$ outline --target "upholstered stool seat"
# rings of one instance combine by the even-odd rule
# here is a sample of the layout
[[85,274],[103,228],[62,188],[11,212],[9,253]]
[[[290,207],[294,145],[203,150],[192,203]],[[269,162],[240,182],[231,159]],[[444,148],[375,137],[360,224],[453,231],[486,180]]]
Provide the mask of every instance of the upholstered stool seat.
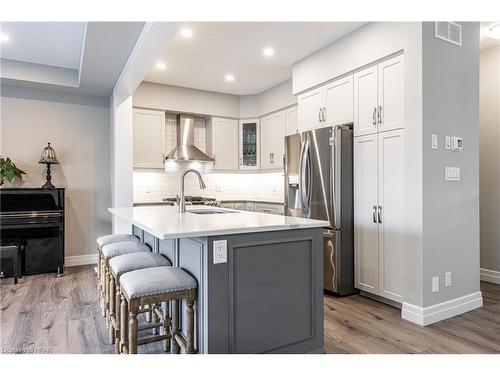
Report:
[[122,291],[128,299],[132,299],[167,293],[187,290],[196,288],[197,284],[196,280],[180,268],[174,267],[158,267],[139,270],[122,275],[120,282]]
[[[165,257],[159,254],[148,252],[137,252],[116,256],[110,259],[108,265],[110,276],[108,290],[109,288],[109,338],[111,343],[115,343],[115,350],[118,354],[119,352],[120,309],[121,297],[120,277],[124,274],[136,270],[162,266],[171,266],[171,262]],[[162,325],[156,323],[156,317],[154,306],[146,311],[148,321],[152,319],[153,332],[156,334],[158,330]]]
[[127,234],[110,234],[112,235],[107,235],[99,237],[96,241],[99,248],[100,248],[105,245],[107,245],[118,242],[135,241],[139,241],[139,240],[135,235]]
[[[127,272],[120,277],[121,297],[121,329],[120,352],[137,353],[137,346],[146,343],[162,340],[168,341],[172,338],[172,352],[176,353],[180,346],[184,353],[194,353],[194,304],[197,292],[197,283],[195,279],[180,268],[163,266]],[[137,334],[138,329],[137,316],[139,312],[139,306],[147,304],[166,304],[172,300],[172,313],[171,317],[167,314],[160,315],[166,330],[164,335],[142,339],[138,341]],[[181,333],[179,325],[179,300],[186,300],[186,313],[185,317],[186,327],[186,339]]]
[[125,273],[137,270],[163,266],[171,266],[171,262],[165,257],[159,254],[148,252],[139,252],[137,253],[133,253],[117,256],[109,260],[109,267],[113,276],[119,281],[121,275]]
[[103,316],[105,316],[105,284],[104,286],[105,278],[105,263],[102,256],[101,248],[106,245],[119,242],[136,241],[140,241],[136,236],[129,234],[112,234],[99,237],[96,241],[97,243],[97,262],[96,266],[97,274],[97,292],[102,311]]
[[137,241],[127,241],[125,242],[121,242],[113,243],[105,245],[101,248],[103,258],[108,261],[113,258],[121,255],[133,253],[144,252],[151,252],[151,248],[145,244]]

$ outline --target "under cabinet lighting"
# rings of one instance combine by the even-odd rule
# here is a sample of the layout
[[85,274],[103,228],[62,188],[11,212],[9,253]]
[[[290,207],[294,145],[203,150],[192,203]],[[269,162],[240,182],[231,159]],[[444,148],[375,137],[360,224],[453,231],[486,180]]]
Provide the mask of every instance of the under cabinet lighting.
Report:
[[230,74],[228,74],[225,76],[225,80],[229,82],[233,82],[235,78],[234,75]]

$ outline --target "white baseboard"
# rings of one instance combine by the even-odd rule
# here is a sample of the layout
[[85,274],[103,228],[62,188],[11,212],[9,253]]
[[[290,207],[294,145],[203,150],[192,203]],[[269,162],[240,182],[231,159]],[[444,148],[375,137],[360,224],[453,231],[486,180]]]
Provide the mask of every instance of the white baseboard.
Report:
[[85,254],[87,255],[69,256],[65,257],[65,267],[69,267],[83,265],[95,264],[96,262],[96,254]]
[[497,284],[500,284],[500,272],[488,269],[481,268],[480,271],[480,280]]
[[426,326],[464,313],[483,306],[482,294],[480,291],[454,299],[430,306],[424,308],[404,302],[402,305],[402,318],[422,326]]

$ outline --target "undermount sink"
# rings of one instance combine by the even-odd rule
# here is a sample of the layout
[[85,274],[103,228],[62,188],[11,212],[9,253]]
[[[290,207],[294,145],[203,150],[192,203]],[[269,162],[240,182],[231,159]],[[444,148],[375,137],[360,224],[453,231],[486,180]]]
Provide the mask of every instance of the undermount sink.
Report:
[[191,213],[204,215],[211,214],[222,214],[233,213],[237,213],[238,211],[229,210],[211,209],[196,209],[192,210],[189,210],[186,212]]

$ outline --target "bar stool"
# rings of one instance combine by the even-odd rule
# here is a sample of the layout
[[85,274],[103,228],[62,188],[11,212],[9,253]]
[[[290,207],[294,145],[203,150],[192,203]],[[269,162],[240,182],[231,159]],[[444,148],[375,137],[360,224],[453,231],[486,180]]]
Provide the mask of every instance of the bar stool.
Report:
[[[121,318],[120,345],[121,353],[137,354],[137,346],[162,340],[172,340],[171,351],[176,354],[180,346],[184,353],[194,353],[194,304],[197,293],[197,283],[195,279],[178,267],[157,267],[147,269],[137,270],[123,274],[120,279],[121,291]],[[163,335],[149,337],[138,340],[138,326],[137,317],[140,305],[166,303],[172,301],[171,330],[168,330],[170,317],[165,313],[161,318],[168,331]],[[181,333],[179,323],[179,300],[186,300],[186,340]]]
[[[99,300],[101,307],[103,306],[104,295],[104,291],[103,268],[102,254],[101,251],[102,247],[109,244],[118,242],[135,241],[140,241],[136,236],[129,234],[113,234],[102,236],[97,238],[97,261],[96,265],[97,271],[97,292]],[[104,308],[103,310],[103,317],[104,315]]]
[[[109,315],[110,319],[109,332],[109,337],[111,344],[115,344],[115,352],[119,354],[120,307],[121,302],[120,281],[120,276],[126,273],[137,270],[163,266],[171,266],[171,262],[166,258],[159,254],[148,252],[140,252],[117,256],[109,260],[110,279],[108,288],[109,292]],[[155,334],[158,328],[162,324],[156,322],[154,308],[153,306],[152,318],[153,320],[151,325],[145,328],[153,328]],[[164,305],[163,310],[168,309]],[[165,347],[166,352],[169,347]],[[145,310],[140,312],[147,312]]]
[[109,328],[110,319],[109,308],[109,285],[110,279],[109,260],[113,258],[121,255],[142,252],[151,252],[151,248],[145,244],[138,241],[128,241],[124,242],[117,242],[102,246],[101,251],[101,255],[103,267],[101,271],[102,273],[101,280],[102,278],[102,287],[104,291],[101,305],[103,312],[103,314],[106,318],[106,327]]

